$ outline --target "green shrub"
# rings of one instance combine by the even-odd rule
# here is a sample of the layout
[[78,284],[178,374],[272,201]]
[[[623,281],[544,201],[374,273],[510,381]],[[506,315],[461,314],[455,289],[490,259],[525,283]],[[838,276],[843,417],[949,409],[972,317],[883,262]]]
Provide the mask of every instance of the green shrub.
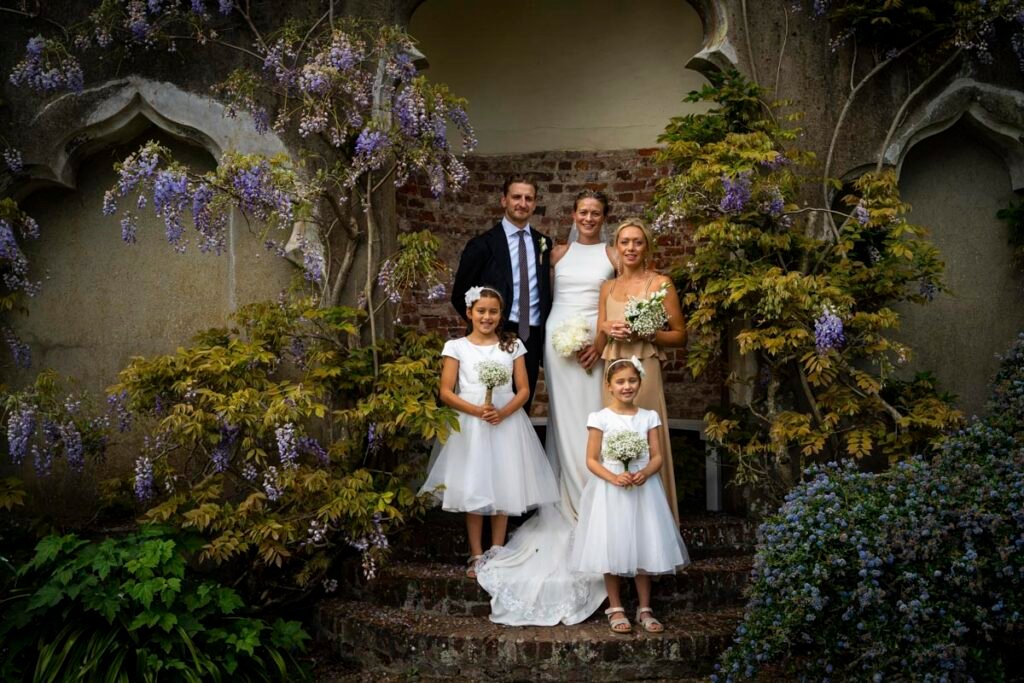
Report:
[[1020,337],[996,377],[988,415],[949,439],[932,461],[919,457],[881,474],[860,473],[851,464],[810,468],[806,482],[792,490],[781,509],[762,525],[746,614],[732,648],[723,656],[721,678],[730,681],[753,677],[766,664],[785,664],[808,680],[906,680],[911,671],[914,681],[1004,680],[1010,672],[1024,617],[1024,336]]
[[187,567],[184,542],[153,526],[128,536],[91,542],[72,535],[51,535],[39,542],[33,559],[18,569],[16,585],[4,595],[4,613],[0,629],[4,649],[0,670],[3,680],[59,681],[267,681],[294,680],[306,677],[295,658],[308,636],[297,622],[277,620],[272,624],[248,615],[244,603],[234,589],[195,576]]
[[317,589],[338,585],[328,574],[341,549],[354,548],[361,552],[366,576],[371,577],[388,552],[387,536],[425,510],[428,498],[417,496],[412,482],[434,439],[444,436],[457,422],[454,412],[436,403],[442,339],[400,327],[393,338],[380,340],[373,346],[360,344],[359,330],[366,313],[350,308],[319,308],[310,300],[252,303],[235,314],[236,329],[209,330],[172,354],[132,359],[113,391],[124,396],[138,427],[147,431],[149,445],[137,460],[133,488],[148,520],[200,533],[206,540],[198,559],[231,565],[243,575],[250,594],[265,603],[299,599]]

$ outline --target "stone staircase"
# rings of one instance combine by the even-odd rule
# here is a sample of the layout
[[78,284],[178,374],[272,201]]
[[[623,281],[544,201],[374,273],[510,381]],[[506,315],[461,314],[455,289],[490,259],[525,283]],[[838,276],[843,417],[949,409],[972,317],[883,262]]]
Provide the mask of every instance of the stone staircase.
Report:
[[[743,593],[752,562],[754,525],[729,516],[686,517],[680,529],[695,562],[682,573],[655,579],[653,606],[667,630],[663,635],[646,634],[637,629],[629,636],[611,634],[600,611],[581,625],[549,627],[505,627],[489,622],[489,597],[475,582],[463,575],[466,543],[462,516],[434,513],[395,542],[396,556],[373,583],[353,583],[347,595],[318,604],[316,616],[319,639],[355,673],[318,680],[575,681],[635,680],[700,680],[710,674],[718,654],[727,647],[742,613]],[[622,582],[626,608],[636,608],[631,582]]]

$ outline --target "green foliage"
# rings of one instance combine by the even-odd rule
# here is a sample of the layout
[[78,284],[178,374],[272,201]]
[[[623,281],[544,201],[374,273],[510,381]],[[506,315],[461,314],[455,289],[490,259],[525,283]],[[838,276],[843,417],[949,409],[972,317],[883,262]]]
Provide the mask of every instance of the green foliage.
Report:
[[[684,142],[702,144],[721,141],[727,134],[747,131],[758,124],[764,114],[764,105],[761,98],[761,90],[744,78],[736,69],[725,72],[712,72],[707,75],[710,84],[697,91],[691,91],[682,101],[688,103],[713,102],[720,106],[710,109],[707,114],[689,114],[679,117],[672,117],[664,132],[657,141],[670,144]],[[670,158],[681,156],[670,151]]]
[[1018,265],[1024,265],[1024,201],[1017,203],[1011,201],[1007,208],[999,210],[996,215],[997,218],[1005,222],[1009,231],[1009,237],[1008,242],[1013,247],[1014,253],[1014,258]]
[[6,652],[0,668],[4,680],[45,681],[270,681],[303,679],[306,675],[294,659],[309,638],[298,623],[277,619],[273,624],[247,615],[245,605],[234,589],[196,577],[187,565],[187,543],[161,529],[154,526],[128,536],[91,542],[71,534],[47,536],[38,543],[34,557],[18,569],[16,585],[4,595],[5,613],[0,629]]
[[989,0],[985,2],[965,2],[961,0],[814,0],[812,14],[827,17],[833,34],[833,46],[838,45],[851,38],[887,53],[886,57],[920,39],[931,39],[931,49],[916,51],[913,56],[924,63],[944,59],[952,49],[963,49],[974,53],[981,62],[990,63],[992,59],[993,40],[1000,31],[1020,33],[1018,18],[1020,7],[1018,0]]
[[888,399],[897,368],[909,359],[910,349],[890,337],[900,322],[893,302],[926,303],[941,287],[942,263],[924,228],[910,223],[893,172],[867,173],[858,178],[842,201],[846,210],[806,208],[798,202],[809,180],[813,157],[795,146],[797,131],[768,116],[753,121],[733,113],[754,111],[749,99],[758,90],[734,74],[719,87],[706,88],[699,97],[717,101],[721,107],[668,129],[663,157],[679,170],[660,184],[656,200],[656,230],[692,229],[693,252],[674,268],[690,327],[696,332],[688,347],[688,366],[698,376],[719,356],[723,335],[736,340],[740,352],[756,357],[760,373],[755,377],[730,377],[729,382],[742,385],[750,400],[707,416],[707,433],[737,460],[737,483],[759,481],[792,459],[883,454],[892,459],[904,458],[958,422],[959,414],[933,390],[904,394],[898,407]]
[[861,473],[851,464],[813,468],[787,498],[784,506],[762,524],[746,614],[732,646],[723,657],[719,680],[732,681],[755,678],[763,665],[787,665],[803,680],[966,680],[1003,681],[1019,669],[1019,635],[1024,613],[1024,591],[1019,580],[1024,572],[1024,354],[1024,335],[1000,365],[986,416],[948,439],[935,459],[916,458],[880,474]]
[[[169,355],[133,359],[112,391],[125,391],[133,411],[146,416],[154,436],[144,457],[153,468],[154,482],[136,475],[135,489],[151,506],[145,517],[200,533],[206,540],[198,558],[218,563],[233,562],[249,574],[250,585],[261,590],[270,582],[283,584],[284,593],[262,594],[263,601],[281,600],[290,591],[308,592],[320,585],[337,553],[338,540],[360,547],[368,576],[387,553],[386,536],[424,510],[428,499],[416,496],[409,483],[435,438],[443,438],[458,422],[455,413],[436,404],[441,339],[402,328],[393,339],[378,341],[379,374],[373,372],[373,347],[360,345],[356,336],[365,313],[349,308],[318,308],[312,300],[248,305],[233,316],[238,328],[207,331],[194,339],[194,344]],[[156,489],[171,492],[156,499]]]

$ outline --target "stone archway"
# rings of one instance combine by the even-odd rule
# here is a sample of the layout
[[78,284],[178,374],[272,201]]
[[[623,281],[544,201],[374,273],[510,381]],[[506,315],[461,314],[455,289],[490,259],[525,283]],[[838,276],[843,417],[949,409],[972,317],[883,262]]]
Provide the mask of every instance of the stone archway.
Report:
[[221,104],[210,98],[181,90],[173,85],[134,77],[103,83],[75,98],[59,98],[41,109],[23,148],[29,178],[14,193],[22,205],[41,225],[41,239],[25,246],[36,273],[49,273],[40,295],[26,302],[28,316],[12,316],[11,326],[32,348],[35,363],[31,373],[47,367],[79,380],[83,388],[100,391],[116,380],[116,373],[133,355],[171,352],[200,329],[227,324],[227,316],[241,304],[274,297],[291,281],[294,267],[262,248],[262,239],[248,230],[245,220],[236,214],[229,223],[227,254],[175,253],[165,242],[162,222],[150,212],[142,212],[137,245],[123,245],[117,220],[101,214],[102,195],[116,181],[112,164],[152,137],[171,147],[176,156],[198,170],[210,170],[223,150],[267,154],[288,152],[274,133],[259,135],[247,114],[228,119]]
[[995,217],[1014,197],[1013,174],[1006,164],[1006,148],[994,145],[990,135],[979,132],[976,118],[966,116],[949,127],[917,142],[900,159],[900,184],[903,198],[911,204],[910,221],[930,227],[931,237],[946,263],[945,281],[953,292],[939,295],[929,306],[902,306],[903,326],[898,336],[915,348],[915,356],[906,373],[928,370],[935,371],[943,388],[959,396],[959,404],[968,415],[982,412],[988,394],[987,386],[998,365],[996,354],[1003,352],[1024,328],[1024,277],[1012,261],[1007,226]]

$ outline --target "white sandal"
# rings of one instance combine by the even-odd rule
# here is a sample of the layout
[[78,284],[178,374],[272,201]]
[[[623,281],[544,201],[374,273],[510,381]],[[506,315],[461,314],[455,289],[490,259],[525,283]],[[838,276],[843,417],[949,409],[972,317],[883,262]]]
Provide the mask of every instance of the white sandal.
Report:
[[476,578],[476,566],[479,560],[483,559],[483,555],[471,555],[467,562],[466,576],[469,578],[474,579]]
[[[632,627],[628,619],[624,616],[616,618],[611,617],[615,614],[625,614],[625,609],[622,607],[609,607],[604,613],[609,619],[609,628],[613,633],[622,635],[632,633]],[[623,626],[624,624],[625,628],[619,628]]]
[[648,633],[663,633],[665,629],[662,623],[653,615],[653,611],[651,607],[641,607],[637,609],[636,620],[643,628]]

